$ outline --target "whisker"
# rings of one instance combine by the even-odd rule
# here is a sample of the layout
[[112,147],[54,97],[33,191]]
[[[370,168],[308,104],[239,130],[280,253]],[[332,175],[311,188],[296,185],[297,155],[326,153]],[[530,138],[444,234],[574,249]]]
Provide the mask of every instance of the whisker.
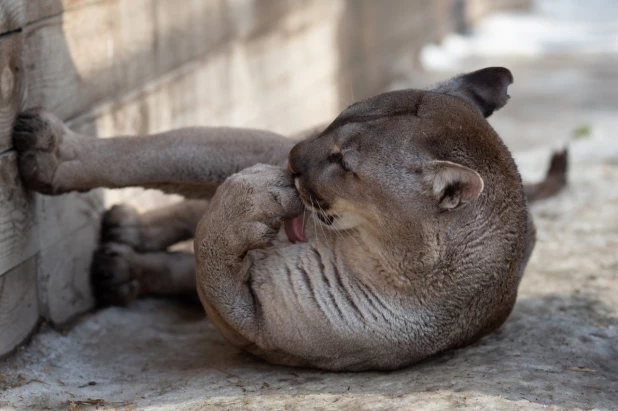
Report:
[[351,229],[352,233],[349,234],[350,238],[352,238],[352,239],[359,248],[360,249],[364,248],[363,247],[359,240],[354,234],[354,233],[358,234],[359,239],[361,237],[360,232],[357,228],[353,228]]
[[[333,226],[332,231],[333,231],[340,237],[342,241],[345,241],[345,237],[343,235],[340,230],[339,230],[334,227]],[[336,219],[335,222],[332,224],[338,223]]]
[[[324,237],[324,240],[325,244],[328,244],[328,240],[322,223],[320,223],[318,224]],[[319,203],[316,199],[316,203],[318,206],[318,210],[321,210],[321,208]],[[323,212],[321,211],[317,211],[321,213]],[[312,205],[313,207],[313,202]]]
[[[345,238],[344,238],[342,233],[338,230],[331,226],[331,231],[333,231],[340,237],[342,241],[345,241]],[[321,212],[324,214],[326,214],[322,208],[318,202],[318,207],[319,207]],[[337,220],[334,220],[334,222],[337,222]]]
[[[359,230],[354,228],[341,230],[336,228],[335,224],[340,224],[336,218],[332,225],[325,228],[324,223],[316,221],[317,216],[312,216],[316,238],[319,238],[319,233],[317,229],[316,225],[318,225],[326,243],[328,242],[327,231],[334,231],[337,236],[343,241],[347,238],[343,235],[345,234],[349,235],[361,251],[364,247],[360,239],[362,237]],[[320,213],[321,215],[328,216],[328,215],[323,209],[318,201],[316,199],[316,204],[314,204],[312,196],[309,196],[309,199],[313,213]],[[351,233],[346,231],[351,230]],[[347,233],[342,233],[343,230]]]
[[355,228],[351,228],[349,229],[340,230],[336,230],[341,236],[344,240],[343,233],[340,233],[340,231],[343,231],[355,242],[359,249],[362,249],[362,246],[358,240],[354,235],[349,233],[350,229],[353,233],[354,231],[358,232]]
[[[322,229],[327,230],[334,231],[339,238],[343,241],[345,241],[344,233],[340,232],[348,230],[342,230],[336,229],[335,224],[340,224],[336,218],[332,225],[324,229],[323,224],[319,224]],[[352,239],[355,243],[359,249],[363,250],[363,247],[359,240],[354,235],[348,234]],[[316,202],[320,213],[324,215],[327,215],[317,200]],[[359,235],[360,238],[360,232],[356,231]],[[313,204],[312,202],[312,207],[314,207]],[[324,235],[325,234],[323,230]]]
[[360,250],[361,249],[363,248],[360,242],[361,241],[362,241],[362,236],[358,228],[351,228],[352,232],[358,234],[358,236],[361,240],[357,239],[354,235],[350,235],[351,237],[355,242],[358,246]]
[[[314,224],[314,230],[316,241],[317,242],[319,243],[319,235],[316,224],[315,217],[312,216],[313,226]],[[315,208],[313,204],[313,200],[311,196],[309,196],[309,201],[310,199],[312,209],[316,209]],[[316,211],[311,211],[314,212]]]

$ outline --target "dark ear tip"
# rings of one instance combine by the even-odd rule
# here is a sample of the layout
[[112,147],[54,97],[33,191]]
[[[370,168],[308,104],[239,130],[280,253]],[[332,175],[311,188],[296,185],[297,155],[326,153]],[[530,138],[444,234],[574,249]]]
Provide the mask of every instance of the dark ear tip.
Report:
[[508,89],[509,85],[513,83],[514,79],[510,70],[504,67],[488,67],[462,75],[442,84],[434,89],[434,91],[457,96],[463,98],[474,105],[480,110],[484,117],[489,117],[494,111],[503,107],[509,101]]
[[490,81],[495,81],[500,82],[503,87],[506,87],[514,82],[514,78],[510,70],[504,67],[486,67],[470,74],[475,77],[482,78],[485,82]]

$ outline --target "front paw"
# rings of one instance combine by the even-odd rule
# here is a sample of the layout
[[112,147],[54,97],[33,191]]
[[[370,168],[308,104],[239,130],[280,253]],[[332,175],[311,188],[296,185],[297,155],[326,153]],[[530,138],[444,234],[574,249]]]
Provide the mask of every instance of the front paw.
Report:
[[270,217],[278,220],[295,217],[303,212],[304,206],[294,185],[294,179],[290,171],[281,167],[259,164],[241,171],[228,179],[230,185],[234,185],[239,192],[248,192],[248,199],[251,206],[245,216],[251,221],[267,221]]
[[278,167],[263,165],[256,165],[229,177],[218,189],[211,202],[210,211],[207,215],[208,232],[226,232],[226,238],[234,244],[246,250],[250,249],[267,247],[277,235],[283,220],[295,217],[303,212],[304,206],[295,188],[292,174],[288,170]]
[[18,115],[13,126],[13,144],[19,155],[19,168],[22,179],[28,188],[46,194],[57,194],[58,188],[54,186],[54,177],[61,161],[58,156],[58,149],[67,131],[62,121],[43,109],[35,108],[26,111]]

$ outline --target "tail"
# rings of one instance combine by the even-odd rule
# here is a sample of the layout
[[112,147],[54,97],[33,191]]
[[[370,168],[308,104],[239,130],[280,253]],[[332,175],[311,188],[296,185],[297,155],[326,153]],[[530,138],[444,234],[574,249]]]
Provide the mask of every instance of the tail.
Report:
[[544,180],[536,184],[524,184],[524,190],[525,194],[529,203],[532,202],[545,199],[553,196],[560,192],[567,184],[568,162],[568,151],[566,148],[560,152],[555,152],[552,156],[549,168],[547,172]]

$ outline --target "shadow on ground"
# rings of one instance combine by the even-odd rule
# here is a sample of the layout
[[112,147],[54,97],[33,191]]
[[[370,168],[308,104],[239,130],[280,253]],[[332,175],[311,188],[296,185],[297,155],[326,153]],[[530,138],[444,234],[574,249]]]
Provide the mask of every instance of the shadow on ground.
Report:
[[167,301],[147,300],[137,302],[129,309],[111,308],[92,315],[64,336],[50,330],[39,334],[23,354],[2,364],[5,389],[0,405],[22,408],[61,407],[71,401],[102,400],[109,406],[124,404],[135,407],[156,405],[160,409],[198,409],[208,406],[263,406],[301,408],[309,406],[346,407],[386,407],[434,404],[450,407],[477,404],[499,409],[504,407],[544,405],[548,406],[609,409],[618,401],[618,351],[616,346],[618,323],[610,308],[598,301],[583,297],[548,295],[542,298],[520,299],[512,316],[502,329],[467,348],[446,353],[409,368],[389,373],[333,373],[268,365],[229,346],[203,316],[199,308]]

